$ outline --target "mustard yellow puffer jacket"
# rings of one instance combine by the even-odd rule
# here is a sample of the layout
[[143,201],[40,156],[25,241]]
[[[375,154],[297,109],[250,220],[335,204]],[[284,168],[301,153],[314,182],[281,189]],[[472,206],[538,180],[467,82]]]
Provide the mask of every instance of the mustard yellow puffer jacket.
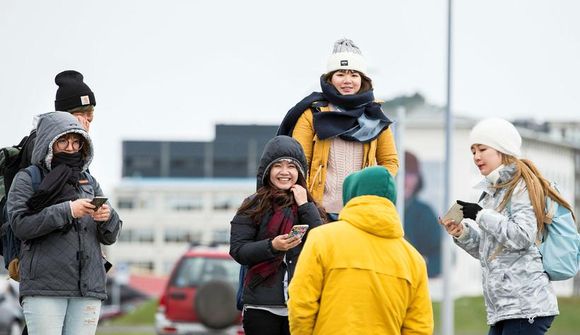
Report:
[[400,220],[392,201],[378,196],[367,195],[352,198],[340,212],[339,221],[320,226],[311,230],[298,261],[292,282],[289,287],[289,320],[291,335],[313,334],[432,334],[434,325],[432,307],[429,293],[426,265],[421,255],[404,239]]
[[[330,146],[332,139],[319,139],[314,130],[313,117],[312,109],[307,109],[300,117],[297,122],[293,131],[292,135],[303,147],[309,166],[309,176],[307,181],[309,190],[316,201],[321,203],[323,198],[327,167],[330,151]],[[363,145],[363,168],[370,166],[379,165],[385,166],[394,177],[398,171],[399,163],[394,138],[390,128],[381,133],[377,138],[370,142]],[[320,107],[321,112],[329,111],[330,107]]]

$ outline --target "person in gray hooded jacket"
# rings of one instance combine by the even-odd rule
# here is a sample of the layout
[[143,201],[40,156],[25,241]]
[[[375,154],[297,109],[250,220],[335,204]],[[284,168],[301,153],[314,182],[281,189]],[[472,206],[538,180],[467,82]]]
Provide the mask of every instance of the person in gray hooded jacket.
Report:
[[8,196],[7,208],[11,226],[16,236],[23,241],[20,262],[20,294],[29,334],[57,335],[64,334],[95,334],[98,322],[101,302],[107,297],[105,285],[106,277],[101,248],[101,244],[109,245],[115,242],[122,224],[116,212],[107,203],[97,209],[90,203],[93,197],[103,195],[100,186],[87,170],[93,157],[93,147],[90,137],[73,115],[63,112],[46,113],[38,122],[36,143],[32,156],[32,163],[40,169],[43,181],[33,190],[31,175],[25,171],[19,172],[15,177]]

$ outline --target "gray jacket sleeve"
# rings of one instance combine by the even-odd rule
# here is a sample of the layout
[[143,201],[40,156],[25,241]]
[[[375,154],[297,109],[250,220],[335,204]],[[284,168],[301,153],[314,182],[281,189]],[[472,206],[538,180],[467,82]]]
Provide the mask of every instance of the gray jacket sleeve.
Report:
[[479,246],[481,237],[478,231],[470,226],[470,225],[464,222],[464,232],[457,238],[453,238],[453,240],[457,245],[463,249],[473,257],[479,260],[480,256]]
[[24,171],[20,171],[15,177],[8,194],[7,203],[7,208],[9,220],[12,229],[17,237],[22,240],[29,240],[37,238],[63,228],[66,224],[70,224],[73,220],[69,202],[68,201],[47,207],[37,213],[29,215],[24,215],[28,209],[26,202],[33,194],[32,183],[30,175]]
[[522,181],[516,187],[506,207],[508,216],[491,209],[483,209],[478,214],[476,220],[480,228],[490,234],[507,250],[523,250],[528,248],[535,242],[537,230],[537,220],[525,185]]
[[[110,216],[108,221],[102,222],[96,222],[97,226],[97,230],[98,238],[99,242],[105,245],[110,245],[116,242],[117,238],[122,226],[122,222],[117,212],[113,208],[108,200],[107,203],[110,209]],[[98,182],[93,178],[94,183],[93,187],[94,187],[95,196],[103,196],[103,193]]]

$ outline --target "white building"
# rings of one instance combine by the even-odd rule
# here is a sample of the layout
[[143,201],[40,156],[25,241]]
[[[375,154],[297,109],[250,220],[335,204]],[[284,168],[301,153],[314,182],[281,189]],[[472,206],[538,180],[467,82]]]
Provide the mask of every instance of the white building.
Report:
[[255,191],[255,179],[140,179],[126,178],[116,187],[114,196],[116,207],[123,221],[123,228],[118,241],[113,247],[108,248],[107,255],[114,264],[125,263],[133,271],[146,271],[158,275],[165,275],[170,272],[175,262],[191,243],[229,242],[229,224],[242,200]]

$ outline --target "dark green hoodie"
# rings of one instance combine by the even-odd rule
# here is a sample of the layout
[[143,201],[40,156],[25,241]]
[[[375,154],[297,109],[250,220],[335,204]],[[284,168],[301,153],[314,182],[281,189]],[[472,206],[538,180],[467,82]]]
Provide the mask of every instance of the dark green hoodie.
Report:
[[343,184],[343,203],[345,204],[353,198],[365,195],[373,195],[386,198],[394,204],[396,203],[397,195],[396,183],[393,177],[385,167],[381,166],[372,166],[350,174],[345,180]]

